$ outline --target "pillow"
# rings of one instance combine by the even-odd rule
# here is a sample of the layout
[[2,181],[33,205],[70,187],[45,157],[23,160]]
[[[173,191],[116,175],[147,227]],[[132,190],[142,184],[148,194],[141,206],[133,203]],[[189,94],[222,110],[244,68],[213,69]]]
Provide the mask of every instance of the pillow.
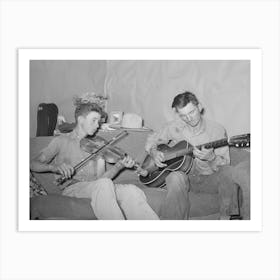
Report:
[[43,195],[47,195],[47,191],[44,188],[36,179],[31,171],[30,172],[30,197],[38,196]]
[[59,195],[49,195],[45,196],[37,196],[30,199],[30,220],[41,219],[54,219],[77,220],[95,220],[96,218],[90,204],[90,199],[86,198],[78,198]]

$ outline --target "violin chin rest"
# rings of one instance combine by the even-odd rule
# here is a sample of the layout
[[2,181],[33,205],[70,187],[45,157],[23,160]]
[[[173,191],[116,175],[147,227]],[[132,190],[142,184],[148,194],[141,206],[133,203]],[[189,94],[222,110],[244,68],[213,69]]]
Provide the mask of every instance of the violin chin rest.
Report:
[[106,162],[111,164],[115,164],[117,161],[117,159],[111,158],[106,158]]

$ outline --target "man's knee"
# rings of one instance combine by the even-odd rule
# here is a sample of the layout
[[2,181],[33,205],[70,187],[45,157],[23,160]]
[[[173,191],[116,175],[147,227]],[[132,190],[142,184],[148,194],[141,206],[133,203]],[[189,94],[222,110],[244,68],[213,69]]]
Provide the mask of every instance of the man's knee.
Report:
[[233,181],[233,177],[234,169],[232,166],[227,165],[225,166],[221,166],[219,172],[219,176],[220,180],[227,181],[227,182],[230,181],[230,182]]
[[92,187],[92,191],[94,192],[103,193],[114,194],[114,184],[112,180],[107,178],[102,178],[90,183],[90,187]]
[[168,191],[179,192],[183,190],[185,190],[189,191],[189,185],[188,176],[184,173],[180,171],[173,171],[175,172],[171,172],[166,178],[166,186]]
[[136,186],[132,184],[124,184],[126,185],[122,185],[123,190],[122,193],[122,200],[131,200],[132,198],[134,199],[141,200],[145,200],[146,202],[146,196],[144,192],[139,188]]

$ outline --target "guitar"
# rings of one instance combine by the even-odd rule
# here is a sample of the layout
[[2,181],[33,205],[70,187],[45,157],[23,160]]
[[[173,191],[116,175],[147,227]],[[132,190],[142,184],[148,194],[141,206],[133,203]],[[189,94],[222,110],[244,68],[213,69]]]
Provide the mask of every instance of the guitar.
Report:
[[[161,168],[156,165],[153,159],[150,155],[147,155],[142,164],[142,168],[148,172],[148,176],[139,176],[139,181],[148,187],[163,187],[165,184],[165,179],[170,172],[175,171],[182,171],[187,174],[189,173],[192,167],[194,157],[193,156],[193,151],[194,147],[186,141],[181,141],[172,147],[165,144],[158,145],[157,150],[163,152],[165,160],[164,163],[168,165]],[[250,134],[243,134],[241,135],[234,136],[229,139],[225,138],[215,141],[207,143],[203,145],[196,146],[196,148],[201,149],[203,146],[207,149],[220,147],[225,146],[233,146],[239,148],[246,147],[250,147]]]

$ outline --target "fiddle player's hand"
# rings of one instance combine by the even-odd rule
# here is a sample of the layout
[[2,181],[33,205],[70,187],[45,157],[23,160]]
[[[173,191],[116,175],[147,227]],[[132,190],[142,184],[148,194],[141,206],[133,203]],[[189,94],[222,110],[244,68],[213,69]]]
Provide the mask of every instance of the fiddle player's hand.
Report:
[[216,157],[215,152],[214,154],[214,150],[213,148],[209,149],[204,148],[203,146],[201,150],[197,149],[199,148],[194,147],[193,154],[195,157],[203,161],[209,161],[209,162],[213,161]]
[[122,160],[119,161],[123,166],[127,168],[131,168],[135,165],[135,161],[129,156],[124,157]]
[[157,150],[152,150],[151,152],[151,156],[153,159],[155,163],[158,167],[164,167],[168,165],[163,163],[163,161],[165,160],[164,158],[164,154],[161,152]]
[[67,179],[71,178],[74,173],[74,169],[71,165],[64,163],[60,165],[52,165],[51,171],[54,173],[55,173],[59,174],[63,176]]

